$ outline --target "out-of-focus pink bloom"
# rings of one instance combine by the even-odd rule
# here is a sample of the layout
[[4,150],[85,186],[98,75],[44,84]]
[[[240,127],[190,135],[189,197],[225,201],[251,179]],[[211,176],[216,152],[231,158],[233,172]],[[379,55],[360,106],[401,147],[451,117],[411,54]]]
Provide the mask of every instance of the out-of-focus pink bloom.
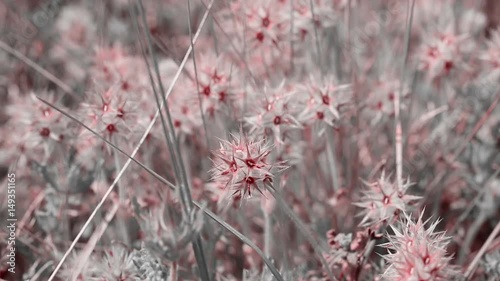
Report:
[[408,181],[403,182],[403,186],[399,187],[396,182],[390,182],[383,172],[378,180],[372,183],[364,183],[369,187],[363,191],[359,202],[353,204],[364,209],[360,214],[364,216],[360,224],[365,226],[379,223],[385,220],[392,220],[394,217],[396,212],[403,212],[407,211],[409,204],[421,197],[406,194],[407,190],[410,185]]
[[[389,116],[390,117],[394,115],[394,99],[397,92],[401,91],[399,79],[395,79],[393,80],[383,80],[379,82],[374,85],[369,97],[367,100],[367,108],[373,116],[371,123],[374,124],[379,121],[385,117]],[[403,91],[400,95],[400,98],[403,99],[408,96],[409,91],[408,87],[403,87]],[[405,103],[401,102],[401,109],[404,110],[405,108]]]
[[257,105],[252,112],[253,114],[245,118],[246,122],[251,125],[250,134],[261,134],[274,137],[275,142],[282,143],[282,134],[288,130],[301,127],[301,125],[296,118],[298,105],[297,98],[294,91],[286,88],[284,82],[274,89],[272,89],[265,87],[262,94],[258,92],[254,93],[255,102]]
[[258,49],[267,46],[277,47],[281,41],[286,37],[289,31],[288,24],[288,14],[286,10],[291,6],[279,1],[265,0],[251,1],[253,2],[241,1],[237,1],[231,4],[231,8],[228,12],[232,13],[235,21],[232,22],[235,33],[244,34],[244,40],[248,43],[248,47],[252,49]]
[[[36,157],[38,161],[45,161],[56,149],[61,148],[61,144],[70,137],[71,131],[67,129],[68,119],[63,117],[60,113],[36,98],[34,93],[22,96],[18,93],[16,89],[11,89],[12,95],[11,103],[6,108],[6,113],[9,118],[5,128],[9,128],[9,139],[3,144],[8,146],[5,149],[28,156],[29,158]],[[52,103],[56,103],[52,95],[41,94],[40,96]],[[7,159],[12,162],[15,159]],[[16,155],[11,156],[16,158]]]
[[350,100],[350,85],[337,85],[333,77],[328,78],[323,82],[318,82],[315,78],[311,77],[309,81],[303,86],[303,91],[309,96],[304,109],[300,114],[298,118],[300,121],[308,125],[316,123],[322,123],[333,127],[341,118],[340,113],[341,107],[347,105]]
[[420,62],[420,69],[427,72],[428,77],[432,80],[448,76],[451,72],[456,69],[464,68],[465,64],[462,60],[463,56],[463,51],[461,48],[467,35],[456,35],[449,32],[439,32],[428,38],[421,48],[419,56]]
[[[228,110],[236,98],[234,89],[238,87],[238,72],[237,67],[233,67],[227,57],[221,56],[217,56],[211,52],[207,52],[197,56],[196,60],[197,68],[196,73],[192,62],[188,70],[192,80],[191,87],[183,90],[193,93],[192,98],[198,100],[198,96],[196,93],[200,94],[202,102],[204,114],[212,118],[215,113],[224,109]],[[194,81],[197,73],[198,84]],[[195,88],[199,86],[198,90]]]

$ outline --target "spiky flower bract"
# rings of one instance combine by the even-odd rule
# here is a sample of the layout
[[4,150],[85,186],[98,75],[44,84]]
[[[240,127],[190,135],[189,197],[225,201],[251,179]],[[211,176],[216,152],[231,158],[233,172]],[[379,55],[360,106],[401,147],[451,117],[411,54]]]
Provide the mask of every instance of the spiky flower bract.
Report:
[[241,133],[231,135],[232,141],[221,140],[220,148],[214,152],[213,162],[215,167],[211,170],[212,180],[218,183],[222,191],[231,192],[230,196],[240,199],[251,198],[255,192],[263,193],[265,182],[271,182],[275,174],[286,167],[281,163],[272,163],[271,153],[273,146],[264,139],[259,140]]
[[359,207],[363,208],[360,214],[363,218],[360,224],[366,226],[379,223],[385,220],[391,221],[397,212],[402,212],[406,211],[410,203],[420,198],[417,196],[406,194],[408,189],[411,185],[409,181],[405,181],[401,187],[398,186],[396,182],[392,182],[383,172],[378,180],[372,183],[364,183],[367,185],[368,189],[363,190],[360,200],[354,204]]
[[405,213],[404,217],[395,225],[391,225],[392,234],[387,236],[388,242],[379,246],[383,247],[388,249],[388,253],[383,256],[388,266],[382,276],[383,280],[392,281],[450,281],[460,276],[456,267],[450,263],[452,258],[447,252],[446,248],[449,242],[449,237],[445,236],[444,232],[435,231],[440,220],[434,222],[429,225],[429,220],[422,221],[423,211],[417,220],[413,221],[411,217]]

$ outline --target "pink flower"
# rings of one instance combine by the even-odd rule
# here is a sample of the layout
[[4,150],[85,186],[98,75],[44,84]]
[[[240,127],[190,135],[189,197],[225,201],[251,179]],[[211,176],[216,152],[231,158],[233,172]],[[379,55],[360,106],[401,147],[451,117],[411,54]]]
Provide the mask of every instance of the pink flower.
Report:
[[184,91],[186,87],[192,87],[191,81],[187,81],[187,78],[177,85],[174,91],[168,100],[170,112],[174,128],[177,135],[182,138],[185,136],[195,134],[203,125],[203,121],[199,105],[199,100],[196,94],[186,95]]
[[438,33],[428,39],[421,48],[420,53],[420,69],[426,71],[431,80],[448,76],[452,70],[464,67],[464,63],[461,59],[463,56],[463,49],[462,47],[467,35],[460,35],[460,36],[447,32]]
[[348,103],[349,97],[350,86],[345,84],[343,85],[337,85],[333,77],[328,78],[323,82],[318,82],[312,76],[309,82],[303,86],[304,90],[309,96],[306,106],[299,116],[299,120],[307,124],[319,123],[323,123],[329,126],[332,126],[340,120],[340,108]]
[[[199,93],[202,100],[203,110],[206,115],[210,117],[213,117],[215,113],[225,109],[231,109],[230,106],[235,99],[235,93],[233,89],[238,86],[237,83],[237,68],[232,66],[226,56],[217,56],[211,52],[207,52],[197,56],[196,60],[197,66],[197,72],[193,71],[195,70],[192,63],[188,64],[190,65],[189,73],[193,83],[186,83],[188,88],[181,91],[192,92],[192,98],[198,101],[197,86],[199,87]],[[196,74],[198,79],[198,86],[195,80]]]
[[88,120],[87,125],[94,129],[107,139],[114,142],[127,139],[130,136],[138,122],[136,113],[137,101],[122,91],[119,84],[117,84],[109,88],[108,90],[101,94],[96,94],[89,96],[87,103],[82,104],[82,111]]
[[251,198],[256,190],[262,194],[264,189],[264,183],[272,181],[274,174],[285,168],[282,163],[273,163],[269,160],[272,147],[264,139],[256,140],[240,133],[239,135],[232,135],[232,141],[221,141],[219,149],[215,152],[215,156],[213,160],[214,167],[211,171],[213,181],[219,183],[219,186],[223,187],[223,191],[228,191],[228,187],[232,192],[229,196],[233,196],[237,199]]
[[[68,129],[68,119],[63,117],[60,113],[36,98],[34,92],[23,96],[15,89],[11,89],[12,95],[11,103],[6,107],[5,111],[9,119],[5,126],[9,131],[10,138],[5,141],[6,149],[28,157],[30,159],[36,159],[42,163],[59,148],[74,132]],[[50,103],[56,104],[55,99],[53,94],[38,94]],[[12,157],[17,157],[13,154]]]
[[459,277],[459,271],[453,266],[449,264],[452,258],[447,254],[446,247],[450,239],[445,236],[444,232],[434,232],[439,221],[432,223],[429,227],[425,227],[428,221],[422,222],[423,212],[415,223],[407,214],[402,220],[397,227],[390,225],[395,235],[388,235],[389,242],[379,245],[388,249],[388,254],[383,257],[389,265],[382,276],[384,280],[397,281],[438,281],[453,280],[454,277]]
[[[370,122],[373,124],[377,123],[385,117],[394,115],[394,102],[395,94],[400,91],[400,83],[399,79],[386,79],[382,78],[381,80],[374,83],[371,88],[370,95],[367,101],[368,110],[372,121]],[[402,93],[400,93],[400,98],[403,99],[407,97],[409,93],[409,89],[405,86]],[[405,103],[401,101],[401,108],[402,110],[406,109]]]
[[286,12],[290,5],[287,5],[278,1],[260,0],[250,2],[238,1],[231,5],[231,12],[234,14],[236,21],[232,23],[235,24],[235,29],[244,32],[245,40],[251,49],[273,46],[273,47],[277,47],[282,40],[287,36],[289,31],[288,22],[289,21],[288,16],[289,12]]
[[366,226],[379,223],[385,220],[392,220],[397,212],[405,212],[411,202],[420,198],[421,197],[405,194],[410,184],[408,181],[404,182],[402,187],[398,187],[397,182],[392,182],[386,177],[384,172],[381,176],[375,183],[365,183],[369,188],[363,191],[359,202],[353,204],[364,209],[360,214],[364,216],[360,224],[361,225]]
[[251,125],[250,133],[260,135],[264,134],[268,136],[272,135],[277,143],[282,143],[282,134],[288,130],[301,127],[301,125],[295,116],[297,115],[297,96],[294,91],[286,88],[284,82],[281,85],[274,89],[264,88],[262,95],[260,96],[255,92],[254,94],[257,106],[253,110],[253,114],[245,118],[246,122]]

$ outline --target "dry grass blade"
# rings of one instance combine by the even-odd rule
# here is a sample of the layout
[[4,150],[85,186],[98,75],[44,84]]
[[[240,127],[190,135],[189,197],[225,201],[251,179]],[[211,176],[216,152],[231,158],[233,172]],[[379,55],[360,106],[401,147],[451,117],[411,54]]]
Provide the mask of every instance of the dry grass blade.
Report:
[[266,184],[266,187],[276,200],[278,205],[289,217],[297,227],[311,245],[316,253],[316,254],[323,266],[330,280],[337,280],[330,269],[330,267],[322,253],[326,251],[314,237],[297,215],[294,212],[286,203],[281,195],[271,184]]
[[196,88],[198,93],[199,107],[203,125],[205,133],[205,137],[206,143],[208,149],[210,148],[210,144],[208,136],[208,132],[206,122],[205,115],[203,111],[203,101],[201,95],[199,83],[198,71],[197,69],[196,58],[195,47],[193,41],[192,29],[191,16],[191,2],[192,1],[188,0],[188,25],[190,40],[190,44],[192,51],[193,49],[193,54],[192,58],[193,62],[195,77]]
[[[180,150],[169,108],[160,74],[157,58],[153,49],[150,31],[147,27],[148,26],[142,1],[138,1],[139,14],[143,24],[146,37],[147,46],[154,69],[158,86],[159,93],[157,93],[154,80],[151,71],[150,67],[148,67],[148,72],[150,79],[151,85],[160,114],[162,126],[167,142],[168,148],[173,165],[176,178],[180,185],[179,193],[184,215],[189,216],[192,209],[191,190],[182,156]],[[205,281],[210,281],[210,277],[204,252],[201,236],[197,233],[192,242],[193,249],[198,266],[200,278]],[[141,47],[143,51],[145,61],[147,62],[144,48],[141,42]],[[162,105],[164,106],[165,118],[161,112]],[[131,13],[134,18],[135,14],[131,5]],[[194,44],[191,44],[191,50],[194,51]],[[136,19],[137,30],[139,30],[138,24]],[[159,96],[163,99],[161,104]]]
[[474,258],[472,262],[469,265],[465,273],[465,280],[470,280],[477,266],[477,265],[484,254],[493,241],[500,232],[500,220],[496,225],[494,229],[485,242],[482,246],[478,253]]
[[0,41],[0,48],[6,52],[14,56],[38,72],[47,79],[55,84],[63,90],[67,94],[78,100],[83,99],[71,89],[72,88],[49,72],[44,69],[33,61],[16,50],[13,49],[2,41]]

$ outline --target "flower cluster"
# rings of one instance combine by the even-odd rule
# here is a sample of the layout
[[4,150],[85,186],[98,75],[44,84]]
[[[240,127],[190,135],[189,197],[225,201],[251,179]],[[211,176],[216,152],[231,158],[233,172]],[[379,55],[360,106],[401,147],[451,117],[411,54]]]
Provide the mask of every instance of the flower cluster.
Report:
[[[0,4],[0,25],[5,25],[0,47],[0,183],[10,188],[0,188],[0,219],[5,220],[15,208],[16,233],[0,232],[0,280],[218,280],[393,280],[428,281],[451,280],[463,271],[471,281],[498,280],[500,259],[495,238],[499,214],[500,83],[500,0],[449,0],[251,0],[46,1],[18,0]],[[422,212],[426,205],[443,224],[410,219],[407,213]],[[7,262],[13,233],[16,237],[16,274]],[[383,257],[378,244],[389,250]],[[14,173],[16,188],[10,187]],[[438,228],[454,237],[450,240]]]

